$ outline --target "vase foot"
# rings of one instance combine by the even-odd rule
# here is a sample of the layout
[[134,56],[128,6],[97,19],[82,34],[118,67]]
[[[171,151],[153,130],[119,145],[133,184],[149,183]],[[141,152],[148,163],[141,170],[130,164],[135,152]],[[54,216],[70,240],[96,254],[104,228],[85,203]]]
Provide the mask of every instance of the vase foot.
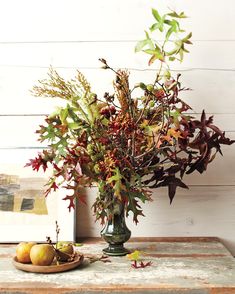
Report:
[[126,255],[131,252],[122,245],[124,244],[119,245],[115,244],[109,244],[109,246],[107,248],[103,249],[103,251],[106,255],[113,256],[122,256]]

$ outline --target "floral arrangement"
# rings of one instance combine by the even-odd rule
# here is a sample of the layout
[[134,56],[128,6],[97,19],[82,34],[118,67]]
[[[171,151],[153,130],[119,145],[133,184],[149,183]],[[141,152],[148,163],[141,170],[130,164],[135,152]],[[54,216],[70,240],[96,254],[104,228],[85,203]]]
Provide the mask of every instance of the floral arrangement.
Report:
[[[75,198],[79,201],[84,201],[80,188],[97,183],[99,193],[93,205],[96,218],[104,222],[108,210],[113,212],[116,203],[122,203],[127,216],[132,211],[134,223],[138,223],[138,217],[143,214],[140,202],[150,201],[152,192],[150,188],[167,187],[171,203],[175,195],[177,187],[188,188],[183,180],[185,174],[190,174],[196,171],[203,173],[219,152],[222,155],[221,144],[231,145],[234,141],[226,137],[224,132],[213,124],[213,117],[206,118],[205,110],[201,112],[201,119],[195,118],[190,114],[191,107],[180,98],[181,92],[189,90],[181,85],[180,74],[173,78],[168,64],[173,61],[182,61],[188,51],[187,46],[191,44],[192,33],[187,34],[181,29],[179,20],[186,17],[183,12],[179,13],[172,11],[161,16],[155,8],[152,12],[155,21],[149,30],[145,32],[146,37],[136,45],[136,52],[141,51],[150,55],[149,65],[159,62],[159,67],[153,80],[148,84],[140,82],[131,88],[129,81],[129,71],[122,69],[116,70],[109,65],[105,59],[100,59],[104,69],[113,71],[115,78],[113,83],[114,93],[105,92],[103,97],[97,96],[82,73],[78,70],[74,79],[66,80],[59,75],[55,69],[50,68],[48,79],[40,81],[39,85],[35,86],[32,91],[36,97],[57,97],[66,100],[67,104],[46,117],[45,122],[37,131],[40,142],[48,142],[48,147],[39,154],[26,165],[37,171],[41,168],[46,171],[48,167],[52,166],[52,173],[48,181],[48,188],[45,195],[62,186],[71,191],[64,199],[69,201],[69,209],[74,208]],[[158,42],[153,39],[153,34],[159,34],[163,42]]]

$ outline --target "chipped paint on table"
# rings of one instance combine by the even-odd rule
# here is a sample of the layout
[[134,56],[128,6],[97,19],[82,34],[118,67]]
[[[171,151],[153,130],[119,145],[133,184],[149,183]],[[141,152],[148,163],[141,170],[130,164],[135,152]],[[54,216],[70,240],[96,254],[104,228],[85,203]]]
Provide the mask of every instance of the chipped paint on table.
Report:
[[89,255],[97,255],[101,256],[102,250],[106,244],[99,240],[90,240],[84,241],[83,246],[77,248],[87,257],[82,266],[74,270],[62,273],[52,274],[38,274],[22,272],[14,268],[11,262],[11,259],[15,252],[15,246],[11,245],[0,245],[0,293],[7,293],[107,293],[125,293],[129,292],[138,293],[167,293],[220,294],[235,293],[235,263],[234,259],[227,249],[223,246],[219,240],[214,238],[200,238],[192,240],[183,238],[175,241],[162,238],[153,240],[143,239],[126,243],[126,247],[131,250],[139,250],[145,253],[144,260],[153,262],[152,266],[141,269],[135,269],[131,267],[131,262],[125,257],[108,257],[112,262],[106,263],[99,261],[92,263],[89,262]]

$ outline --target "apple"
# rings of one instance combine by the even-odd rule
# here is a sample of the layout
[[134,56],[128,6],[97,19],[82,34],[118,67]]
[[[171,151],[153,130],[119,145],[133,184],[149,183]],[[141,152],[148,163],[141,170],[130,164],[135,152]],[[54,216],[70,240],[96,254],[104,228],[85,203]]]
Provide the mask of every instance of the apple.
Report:
[[64,253],[71,255],[74,253],[74,249],[72,244],[70,243],[58,243],[58,245],[57,249]]
[[74,248],[72,244],[70,243],[66,243],[58,242],[57,244],[57,248],[56,250],[57,256],[60,261],[68,261],[73,253],[74,253]]
[[31,248],[37,244],[34,242],[21,242],[17,245],[16,250],[16,256],[18,261],[22,263],[31,263],[30,254]]
[[32,264],[42,266],[47,266],[51,264],[55,256],[55,251],[53,246],[49,244],[38,244],[33,246],[30,252],[30,257]]

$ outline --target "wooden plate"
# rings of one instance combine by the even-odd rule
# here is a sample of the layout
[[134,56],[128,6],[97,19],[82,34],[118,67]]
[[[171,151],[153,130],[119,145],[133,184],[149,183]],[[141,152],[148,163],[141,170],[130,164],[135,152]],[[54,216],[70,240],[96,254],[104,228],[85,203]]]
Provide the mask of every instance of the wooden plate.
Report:
[[57,265],[54,263],[48,266],[41,266],[30,264],[25,264],[18,262],[16,255],[13,259],[13,264],[17,269],[29,272],[38,273],[43,273],[45,274],[50,273],[54,273],[67,271],[73,269],[77,267],[83,262],[84,256],[80,254],[77,254],[75,257],[74,261],[61,263],[58,265]]

